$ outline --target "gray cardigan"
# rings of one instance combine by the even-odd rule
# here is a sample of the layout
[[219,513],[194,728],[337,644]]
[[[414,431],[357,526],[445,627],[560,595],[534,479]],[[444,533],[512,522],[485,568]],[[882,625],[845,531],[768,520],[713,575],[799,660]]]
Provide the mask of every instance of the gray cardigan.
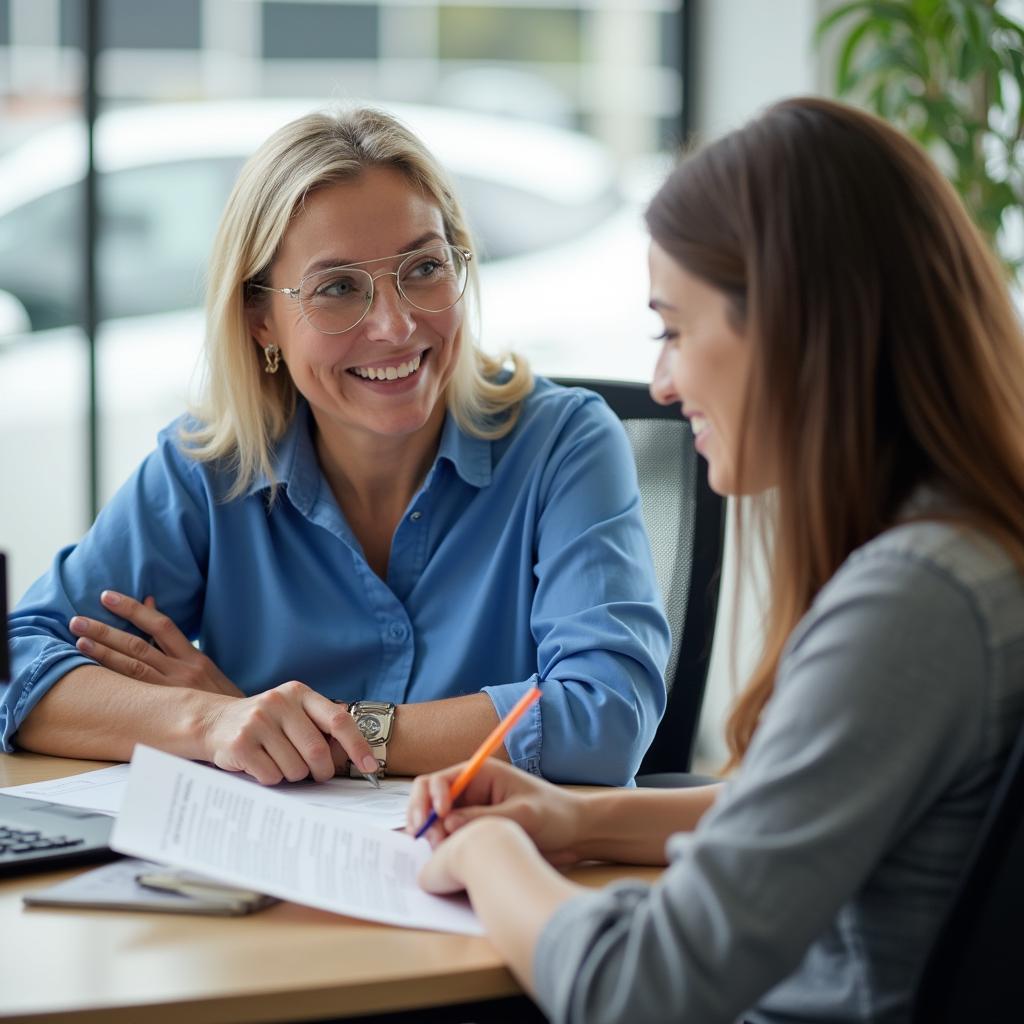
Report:
[[540,1003],[554,1022],[724,1024],[740,1018],[758,1024],[907,1021],[913,986],[1010,747],[1024,719],[1024,581],[1003,550],[973,533],[933,522],[901,524],[854,552],[823,590],[786,645],[772,696],[742,767],[694,833],[674,835],[666,845],[670,866],[654,886],[629,883],[577,897],[561,907],[540,937],[534,963]]

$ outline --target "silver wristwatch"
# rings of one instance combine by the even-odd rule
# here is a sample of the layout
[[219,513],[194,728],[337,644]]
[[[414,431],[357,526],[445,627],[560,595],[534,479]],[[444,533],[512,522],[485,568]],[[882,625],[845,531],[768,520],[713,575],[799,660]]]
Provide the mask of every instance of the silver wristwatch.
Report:
[[[395,703],[364,700],[360,700],[350,705],[348,710],[360,731],[369,744],[378,762],[377,778],[384,778],[387,761],[387,746],[393,730],[396,710]],[[356,765],[350,762],[349,767],[350,776],[354,778],[362,778],[363,774]]]

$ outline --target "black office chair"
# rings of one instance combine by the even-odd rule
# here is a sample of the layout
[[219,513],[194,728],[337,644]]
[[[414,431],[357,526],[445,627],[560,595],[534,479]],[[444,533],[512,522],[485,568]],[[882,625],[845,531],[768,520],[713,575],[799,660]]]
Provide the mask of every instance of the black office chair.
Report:
[[1022,730],[1003,772],[950,909],[930,953],[916,991],[912,1024],[953,1024],[1024,1019],[1024,958],[1021,938],[1024,931],[1024,734]]
[[558,378],[556,383],[587,388],[600,394],[622,421],[631,444],[637,466],[644,521],[651,541],[655,567],[672,631],[672,647],[665,678],[668,694],[667,709],[639,771],[638,782],[657,773],[683,773],[689,771],[704,693],[716,617],[724,532],[724,501],[708,487],[706,465],[694,449],[689,423],[680,416],[678,406],[660,406],[652,399],[646,385],[629,382]]

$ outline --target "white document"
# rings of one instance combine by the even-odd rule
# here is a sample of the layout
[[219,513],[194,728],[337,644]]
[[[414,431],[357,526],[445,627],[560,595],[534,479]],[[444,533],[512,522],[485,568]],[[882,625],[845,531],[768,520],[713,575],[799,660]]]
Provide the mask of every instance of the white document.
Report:
[[389,831],[330,808],[307,804],[216,770],[140,745],[135,748],[126,794],[109,845],[119,852],[202,873],[210,878],[333,912],[394,925],[482,935],[480,924],[465,898],[437,897],[421,891],[415,878],[431,852],[426,840],[414,840],[405,833]]
[[100,768],[64,778],[51,778],[44,782],[30,782],[25,785],[9,785],[0,789],[0,793],[9,793],[16,797],[28,797],[34,800],[43,800],[51,804],[65,804],[107,814],[117,814],[125,793],[125,785],[128,780],[128,765],[115,765],[110,768]]
[[[274,789],[290,799],[334,808],[362,818],[383,828],[399,828],[405,825],[405,810],[412,785],[411,781],[384,779],[378,790],[363,779],[335,778],[322,783],[307,781],[281,784]],[[67,804],[112,815],[118,814],[124,799],[128,776],[129,765],[121,764],[69,777],[11,787],[0,788],[0,792],[51,802]],[[239,775],[244,781],[259,785],[251,777]]]
[[[294,783],[283,782],[272,789],[287,798],[342,811],[383,828],[401,828],[405,826],[407,803],[412,790],[412,781],[405,779],[382,779],[378,789],[364,779],[338,777],[322,782],[307,780]],[[255,780],[245,775],[244,781],[259,785]]]
[[62,803],[81,808],[113,815],[118,812],[124,795],[129,769],[127,763],[113,766],[72,776],[0,789],[4,793],[50,802]]

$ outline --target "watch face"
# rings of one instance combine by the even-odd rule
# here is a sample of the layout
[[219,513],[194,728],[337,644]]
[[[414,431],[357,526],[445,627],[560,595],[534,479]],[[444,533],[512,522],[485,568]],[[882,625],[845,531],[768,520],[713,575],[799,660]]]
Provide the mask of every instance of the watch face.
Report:
[[357,725],[360,731],[367,740],[370,741],[379,736],[382,730],[382,724],[380,719],[374,715],[364,715],[357,719]]

